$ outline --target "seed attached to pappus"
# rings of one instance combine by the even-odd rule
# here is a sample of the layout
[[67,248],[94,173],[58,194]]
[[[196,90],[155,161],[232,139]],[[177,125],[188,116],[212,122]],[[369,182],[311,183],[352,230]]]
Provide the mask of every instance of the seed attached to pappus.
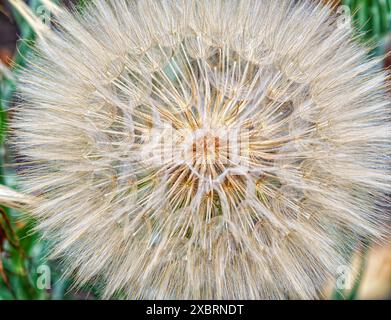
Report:
[[38,41],[28,66],[19,76],[19,94],[21,101],[12,122],[15,150],[32,164],[21,173],[21,185],[28,194],[40,195],[29,211],[38,220],[38,228],[53,242],[53,255],[61,257],[68,272],[79,284],[98,283],[103,289],[103,297],[178,299],[310,299],[320,297],[323,285],[335,276],[340,266],[349,265],[348,248],[357,251],[363,239],[380,242],[386,233],[384,208],[390,189],[389,154],[390,128],[387,74],[377,68],[378,61],[369,59],[365,48],[355,41],[351,27],[342,23],[331,8],[315,1],[261,0],[128,0],[116,1],[92,0],[80,11],[55,6],[55,28],[37,27]]

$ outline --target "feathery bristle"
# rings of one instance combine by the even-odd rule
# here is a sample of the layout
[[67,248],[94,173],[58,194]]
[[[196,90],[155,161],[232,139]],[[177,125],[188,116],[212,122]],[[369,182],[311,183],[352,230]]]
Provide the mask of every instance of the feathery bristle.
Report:
[[383,208],[390,188],[389,161],[390,131],[386,74],[376,68],[377,61],[368,60],[365,49],[354,42],[351,27],[339,24],[339,18],[327,7],[313,1],[263,0],[174,0],[112,1],[94,0],[81,11],[57,10],[52,32],[43,32],[29,66],[19,77],[21,103],[13,121],[15,147],[24,160],[29,162],[21,173],[24,190],[38,197],[38,204],[31,209],[45,235],[54,242],[53,255],[63,257],[64,264],[79,283],[98,282],[104,285],[104,298],[122,293],[128,298],[236,299],[317,298],[324,282],[334,276],[340,266],[347,263],[342,247],[353,247],[362,237],[378,241],[385,233]]

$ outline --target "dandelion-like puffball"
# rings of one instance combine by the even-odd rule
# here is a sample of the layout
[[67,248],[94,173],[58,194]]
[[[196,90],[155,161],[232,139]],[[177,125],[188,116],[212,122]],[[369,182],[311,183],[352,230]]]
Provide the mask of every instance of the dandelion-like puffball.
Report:
[[323,283],[334,278],[363,240],[380,241],[385,233],[383,208],[390,190],[389,159],[390,131],[386,74],[377,68],[377,62],[367,58],[367,50],[355,41],[350,28],[332,9],[314,1],[262,0],[123,0],[115,1],[93,0],[82,10],[57,9],[52,28],[42,28],[36,50],[27,68],[20,76],[20,105],[13,118],[15,147],[24,163],[20,176],[25,191],[37,197],[37,203],[31,210],[45,236],[53,243],[53,256],[61,257],[67,271],[79,284],[94,283],[102,286],[104,297],[178,299],[250,299],[319,298]]

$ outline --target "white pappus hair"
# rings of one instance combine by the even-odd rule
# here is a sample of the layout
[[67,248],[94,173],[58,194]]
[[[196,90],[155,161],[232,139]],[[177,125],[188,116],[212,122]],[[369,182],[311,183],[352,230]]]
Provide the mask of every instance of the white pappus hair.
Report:
[[37,197],[37,204],[28,209],[38,221],[38,227],[53,244],[53,256],[60,256],[68,273],[80,284],[95,283],[102,285],[103,297],[179,299],[253,299],[318,298],[324,283],[334,277],[339,267],[348,263],[347,251],[356,249],[362,239],[381,240],[386,233],[384,208],[390,188],[389,161],[390,145],[389,102],[386,73],[377,69],[377,62],[367,57],[367,50],[355,41],[351,27],[341,23],[330,7],[314,1],[262,0],[119,0],[113,1],[93,0],[81,11],[54,7],[56,16],[52,28],[41,28],[35,54],[19,77],[20,102],[12,122],[14,146],[24,163],[20,176],[24,191]]

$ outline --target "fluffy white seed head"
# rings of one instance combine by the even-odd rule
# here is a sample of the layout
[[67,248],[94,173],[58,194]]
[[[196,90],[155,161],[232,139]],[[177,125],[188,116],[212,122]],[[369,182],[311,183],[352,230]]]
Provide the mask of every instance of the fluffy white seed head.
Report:
[[341,22],[331,9],[313,1],[263,0],[142,0],[94,0],[82,12],[59,10],[52,30],[43,33],[28,68],[20,75],[20,107],[14,117],[15,146],[25,163],[21,176],[25,190],[38,197],[38,203],[31,210],[39,222],[39,227],[54,244],[53,254],[61,256],[67,269],[80,284],[93,281],[103,284],[105,298],[118,294],[129,298],[257,299],[280,298],[316,298],[325,280],[332,279],[361,239],[379,240],[385,232],[382,210],[390,187],[389,164],[390,131],[386,77],[366,55],[367,51],[354,42],[350,26]]

